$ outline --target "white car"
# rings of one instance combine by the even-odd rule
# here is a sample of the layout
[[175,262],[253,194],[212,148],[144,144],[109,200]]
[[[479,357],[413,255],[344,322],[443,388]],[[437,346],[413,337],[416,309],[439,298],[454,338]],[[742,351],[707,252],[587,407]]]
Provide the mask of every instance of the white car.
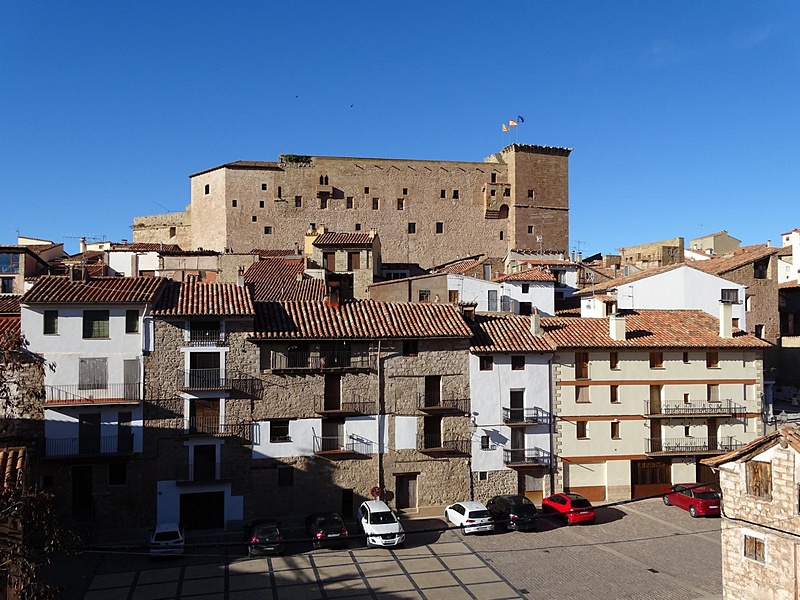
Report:
[[402,545],[405,540],[404,530],[398,518],[384,501],[375,500],[363,502],[359,507],[357,513],[357,518],[361,528],[366,535],[366,547],[396,547]]
[[157,525],[151,532],[151,538],[149,548],[149,553],[151,557],[183,554],[185,542],[184,532],[178,523],[163,523]]
[[457,526],[462,527],[465,534],[483,532],[490,532],[494,530],[494,523],[490,513],[485,505],[476,501],[464,501],[448,506],[445,510],[445,518],[451,523]]

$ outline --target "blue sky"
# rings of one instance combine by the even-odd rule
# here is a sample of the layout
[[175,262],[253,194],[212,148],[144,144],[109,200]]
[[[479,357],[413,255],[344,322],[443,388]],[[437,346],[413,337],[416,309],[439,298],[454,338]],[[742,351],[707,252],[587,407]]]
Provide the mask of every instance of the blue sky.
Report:
[[[6,2],[0,12],[0,243],[15,243],[16,233],[66,242],[68,251],[77,252],[77,236],[130,239],[133,216],[181,210],[189,203],[189,174],[233,160],[277,160],[279,153],[478,161],[513,141],[575,148],[570,159],[571,249],[614,254],[619,247],[680,236],[689,239],[724,229],[747,244],[780,241],[780,233],[800,226],[796,202],[800,172],[800,4],[793,2],[434,2],[306,2]],[[522,114],[526,122],[503,137],[500,123]]]

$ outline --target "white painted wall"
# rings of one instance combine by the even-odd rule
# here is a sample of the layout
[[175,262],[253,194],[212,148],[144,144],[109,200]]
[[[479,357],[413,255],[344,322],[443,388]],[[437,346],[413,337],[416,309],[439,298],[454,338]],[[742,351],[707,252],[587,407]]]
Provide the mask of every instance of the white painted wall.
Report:
[[[254,429],[253,458],[283,458],[301,456],[310,456],[314,455],[313,436],[321,436],[322,426],[322,418],[310,418],[308,419],[293,419],[289,421],[289,435],[292,441],[270,443],[270,421],[259,421],[255,423]],[[379,443],[383,452],[388,452],[388,443],[385,433],[388,429],[388,415],[346,418],[344,426],[344,442],[352,441],[370,444],[372,454],[379,452]],[[382,440],[379,432],[379,427],[383,429]],[[416,447],[416,438],[414,438],[414,447]]]
[[394,425],[395,433],[394,446],[396,450],[407,449],[417,449],[417,417],[411,416],[394,416]]
[[159,272],[159,254],[155,252],[110,251],[107,254],[108,265],[112,275],[117,274],[127,276],[137,276],[143,271],[150,271]]
[[60,407],[56,410],[48,408],[44,411],[45,438],[49,440],[79,438],[79,414],[100,413],[101,417],[100,436],[117,436],[119,432],[118,427],[118,412],[131,412],[130,430],[133,436],[133,452],[142,452],[143,424],[142,404],[139,405],[100,405],[66,406]]
[[[459,300],[462,302],[477,302],[476,311],[484,312],[488,311],[488,291],[493,290],[497,292],[498,304],[501,296],[501,287],[499,283],[462,275],[454,274],[447,274],[447,285],[448,291],[454,290],[459,292]],[[449,299],[440,299],[445,302]]]
[[[501,283],[502,289],[501,296],[508,298],[511,303],[511,312],[519,315],[519,302],[530,302],[533,307],[537,307],[542,315],[546,316],[550,316],[554,315],[555,309],[555,295],[553,282],[530,282],[509,281]],[[523,293],[523,284],[528,284],[528,293]]]
[[157,523],[180,522],[180,500],[181,492],[188,493],[225,492],[224,509],[224,522],[243,520],[243,496],[232,496],[230,483],[193,484],[189,490],[186,486],[178,486],[174,480],[157,481]]

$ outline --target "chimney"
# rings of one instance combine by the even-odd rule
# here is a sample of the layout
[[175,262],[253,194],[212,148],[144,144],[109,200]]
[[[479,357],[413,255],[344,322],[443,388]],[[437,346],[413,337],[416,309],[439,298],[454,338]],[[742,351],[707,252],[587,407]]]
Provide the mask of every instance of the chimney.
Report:
[[541,319],[538,307],[534,307],[531,317],[530,330],[531,334],[537,337],[541,337],[544,333],[541,325]]
[[459,302],[457,305],[462,316],[466,322],[471,323],[475,322],[475,311],[477,307],[477,302]]
[[617,314],[609,315],[609,335],[613,341],[625,341],[626,337],[626,321],[624,316]]
[[244,275],[245,270],[243,266],[239,266],[238,268],[237,275],[237,286],[240,287],[244,287],[245,280]]
[[81,237],[79,241],[80,254],[81,253],[82,254],[86,253],[87,248],[86,245],[86,239],[85,237]]
[[733,337],[732,310],[732,305],[730,302],[720,301],[719,337],[728,339]]

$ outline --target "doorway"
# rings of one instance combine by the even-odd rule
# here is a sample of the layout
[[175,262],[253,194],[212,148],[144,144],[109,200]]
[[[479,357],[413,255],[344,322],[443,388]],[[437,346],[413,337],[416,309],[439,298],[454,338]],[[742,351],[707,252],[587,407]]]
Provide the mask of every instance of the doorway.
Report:
[[396,499],[395,501],[397,509],[413,509],[417,508],[417,474],[404,474],[396,476]]
[[75,517],[89,516],[92,510],[93,502],[92,489],[93,485],[92,470],[92,465],[73,466],[71,471],[72,487],[72,512]]
[[187,529],[218,529],[224,527],[224,492],[215,492],[180,494],[180,522]]

